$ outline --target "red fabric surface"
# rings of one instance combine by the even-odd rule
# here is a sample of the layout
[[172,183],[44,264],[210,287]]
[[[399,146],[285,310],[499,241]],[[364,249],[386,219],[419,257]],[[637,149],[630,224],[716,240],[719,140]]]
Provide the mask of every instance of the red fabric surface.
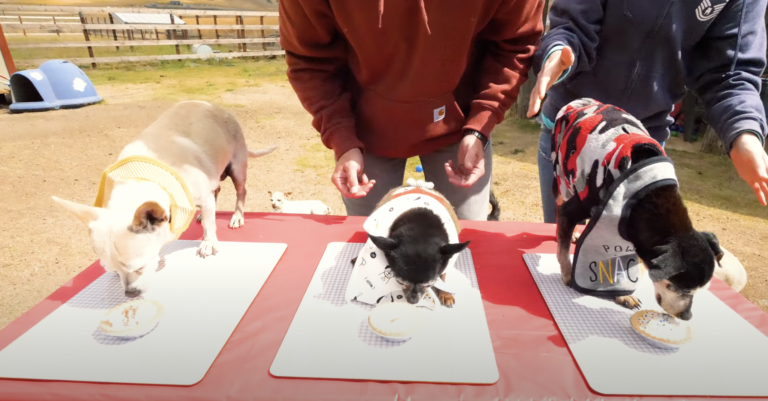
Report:
[[[364,242],[366,237],[362,229],[363,217],[306,216],[248,213],[244,227],[233,231],[227,227],[231,214],[220,213],[217,218],[219,239],[225,241],[281,242],[289,244],[286,252],[202,381],[191,387],[155,386],[96,383],[0,380],[0,400],[306,400],[490,400],[529,399],[566,400],[609,399],[591,391],[574,361],[521,256],[527,252],[555,252],[554,226],[542,224],[491,222],[462,222],[461,241],[469,239],[501,379],[495,385],[456,385],[335,380],[291,379],[278,378],[269,374],[269,369],[318,264],[329,242]],[[3,348],[102,274],[104,270],[95,263],[0,332],[0,348]],[[763,333],[768,335],[768,315],[715,278],[710,290]],[[181,239],[193,240],[202,238],[201,225],[194,223]]]

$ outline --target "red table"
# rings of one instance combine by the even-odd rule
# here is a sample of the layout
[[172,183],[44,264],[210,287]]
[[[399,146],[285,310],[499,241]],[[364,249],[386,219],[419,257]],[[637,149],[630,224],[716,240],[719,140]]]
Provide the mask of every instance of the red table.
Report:
[[[444,385],[436,384],[278,378],[270,375],[269,369],[318,264],[329,242],[365,242],[366,236],[362,229],[363,218],[249,213],[244,227],[233,231],[227,227],[231,214],[221,213],[217,217],[219,240],[226,241],[278,242],[289,244],[286,252],[203,380],[192,387],[154,386],[93,383],[0,380],[0,399],[51,400],[75,399],[92,400],[311,400],[502,400],[515,399],[579,400],[608,398],[590,391],[521,256],[528,252],[555,252],[554,226],[542,224],[490,222],[463,222],[462,241],[469,239],[501,379],[495,385]],[[6,346],[102,274],[104,270],[95,263],[0,332],[0,350]],[[768,336],[768,315],[715,278],[710,290],[749,322]],[[193,240],[202,238],[201,225],[194,223],[181,239]],[[637,372],[637,379],[642,380],[642,372]]]

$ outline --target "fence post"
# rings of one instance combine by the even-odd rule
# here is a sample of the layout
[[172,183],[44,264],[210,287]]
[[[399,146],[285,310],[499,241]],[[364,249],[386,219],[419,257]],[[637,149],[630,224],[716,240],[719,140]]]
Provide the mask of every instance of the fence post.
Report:
[[[20,24],[23,24],[23,21],[21,16],[18,16],[18,17]],[[25,29],[22,29],[24,37],[25,36],[27,36],[26,31]]]
[[[243,25],[241,32],[241,39],[243,39],[243,41],[246,37],[245,28],[244,17],[242,16],[240,16],[240,21],[241,25]],[[247,52],[247,43],[243,42],[243,52]]]
[[[215,33],[217,41],[220,38],[218,29],[215,29]],[[217,25],[217,17],[218,16],[214,15],[214,25]]]
[[[170,19],[171,25],[175,25],[174,18],[174,16],[171,12],[170,17]],[[180,53],[180,47],[178,43],[175,46],[176,54],[179,55]],[[177,36],[175,27],[174,26],[173,33],[173,39],[176,40],[177,40]]]
[[[241,39],[242,37],[242,33],[241,29],[236,29],[235,34],[236,32],[236,38]],[[238,51],[240,52],[244,52],[243,47],[244,43],[240,42],[238,42]],[[241,17],[236,15],[235,20],[235,24],[240,24],[241,22]]]
[[145,32],[142,28],[142,30],[140,30],[140,35],[141,33],[142,40],[146,40],[145,36]]
[[[133,41],[135,37],[134,34],[134,30],[132,29],[128,31],[128,39],[132,41]],[[132,45],[130,45],[130,51],[133,52],[134,52],[134,46]]]
[[60,36],[59,26],[58,28],[56,20],[55,16],[52,16],[53,22],[55,26],[56,24],[56,32],[57,36],[61,37]]
[[[264,16],[260,16],[260,25],[262,26],[261,29],[261,35],[262,39],[265,39],[265,30],[263,26],[264,26]],[[262,42],[262,47],[265,52],[267,50],[266,43],[267,42]]]
[[[188,34],[188,30],[184,29],[186,30],[182,30],[182,39],[184,40],[188,40],[189,36]],[[191,46],[192,45],[188,44],[186,45],[188,50],[191,50]],[[183,21],[184,21],[183,17],[179,16],[179,19]]]
[[[116,31],[114,28],[112,31],[114,39],[114,41],[118,41]],[[110,24],[114,24],[112,13],[109,13],[109,18]],[[116,50],[119,51],[120,47],[118,46],[116,46]]]
[[[83,32],[85,39],[86,42],[90,42],[89,34],[87,29],[83,25]],[[80,18],[81,24],[85,25],[86,24],[86,20],[84,16],[83,12],[79,12],[79,16]],[[96,58],[94,57],[93,48],[90,46],[87,47],[89,55],[91,59]],[[98,68],[94,60],[91,64],[93,69],[94,69]]]
[[[195,17],[196,21],[196,25],[200,26],[199,20],[199,16],[196,15]],[[198,29],[198,38],[201,39],[202,39],[202,36],[201,31],[202,30]]]

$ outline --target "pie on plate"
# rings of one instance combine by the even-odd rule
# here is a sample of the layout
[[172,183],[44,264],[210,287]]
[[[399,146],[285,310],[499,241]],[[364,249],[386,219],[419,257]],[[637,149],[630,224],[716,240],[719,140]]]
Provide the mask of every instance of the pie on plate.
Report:
[[410,339],[417,330],[421,327],[422,321],[422,317],[416,306],[405,302],[389,302],[378,304],[371,312],[368,319],[369,325],[373,332],[386,340],[394,342],[401,342]]
[[107,311],[100,323],[99,327],[102,332],[107,335],[116,337],[135,338],[143,336],[149,333],[156,327],[164,313],[164,309],[163,305],[156,301],[150,300],[132,300],[117,306]]
[[644,339],[650,344],[660,348],[669,349],[676,349],[692,340],[692,331],[690,326],[684,322],[666,313],[649,310],[643,310],[635,313],[630,319],[631,324],[634,330]]

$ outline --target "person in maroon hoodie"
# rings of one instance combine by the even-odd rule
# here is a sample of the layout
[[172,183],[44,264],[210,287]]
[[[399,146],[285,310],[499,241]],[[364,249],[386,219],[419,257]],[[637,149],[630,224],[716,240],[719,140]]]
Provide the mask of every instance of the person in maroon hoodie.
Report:
[[341,193],[349,215],[367,216],[390,189],[402,185],[406,158],[420,156],[426,179],[452,203],[460,219],[487,220],[491,174],[491,131],[502,121],[507,110],[515,101],[520,87],[525,81],[542,32],[542,1],[535,0],[386,0],[363,0],[281,0],[279,4],[281,45],[285,49],[289,80],[303,106],[313,117],[313,125],[320,133],[323,144],[334,151],[337,164],[331,180]]

